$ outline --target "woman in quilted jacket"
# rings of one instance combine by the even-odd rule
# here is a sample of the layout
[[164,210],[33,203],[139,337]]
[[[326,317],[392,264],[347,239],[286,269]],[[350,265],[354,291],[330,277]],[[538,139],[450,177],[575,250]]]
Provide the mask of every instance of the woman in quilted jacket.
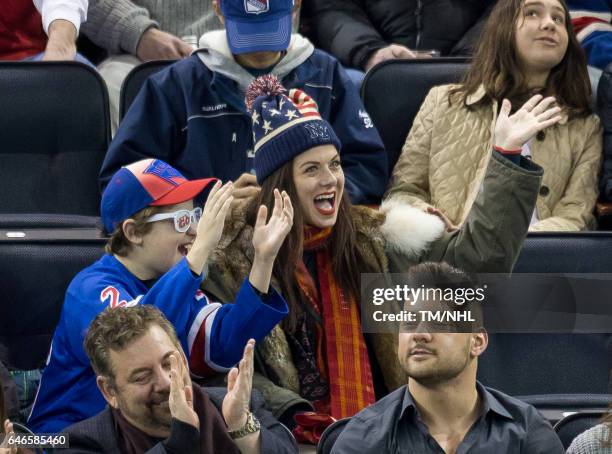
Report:
[[509,105],[512,113],[524,111],[530,106],[525,102],[535,95],[541,96],[546,104],[560,108],[560,120],[525,142],[517,141],[504,144],[505,151],[529,157],[544,168],[543,182],[531,220],[530,231],[578,231],[596,227],[593,212],[598,193],[597,180],[602,153],[602,132],[599,120],[590,108],[591,92],[584,54],[572,29],[569,13],[564,0],[499,0],[485,26],[474,59],[461,85],[447,85],[433,88],[426,98],[414,122],[394,171],[387,198],[425,209],[433,207],[443,214],[451,224],[460,225],[464,223],[481,188],[493,144],[497,143],[494,129],[500,110]]
[[[293,405],[305,400],[321,412],[340,418],[351,416],[375,400],[374,382],[382,395],[406,382],[396,358],[397,337],[390,334],[363,335],[360,320],[371,305],[360,306],[360,276],[364,272],[379,273],[405,271],[412,265],[425,261],[444,261],[470,271],[509,272],[520,250],[538,192],[541,169],[526,159],[489,150],[492,156],[484,181],[484,189],[462,229],[449,233],[439,217],[402,204],[385,206],[380,210],[351,205],[344,188],[344,175],[339,153],[341,145],[331,126],[318,115],[317,104],[301,90],[291,90],[287,95],[274,76],[262,76],[253,83],[247,93],[247,105],[252,114],[256,176],[261,188],[258,196],[234,207],[231,213],[205,283],[206,289],[222,300],[230,300],[239,287],[239,277],[250,268],[253,259],[252,234],[256,221],[262,222],[272,207],[280,203],[279,191],[286,192],[294,211],[293,226],[281,248],[273,268],[274,284],[288,300],[289,314],[258,346],[259,365],[267,381],[256,377],[253,385],[261,390],[271,411],[283,421]],[[555,108],[547,108],[534,97],[533,109],[548,112],[548,119],[540,119],[534,114],[500,117],[497,127],[500,140],[516,140],[516,135],[529,137],[557,120]]]

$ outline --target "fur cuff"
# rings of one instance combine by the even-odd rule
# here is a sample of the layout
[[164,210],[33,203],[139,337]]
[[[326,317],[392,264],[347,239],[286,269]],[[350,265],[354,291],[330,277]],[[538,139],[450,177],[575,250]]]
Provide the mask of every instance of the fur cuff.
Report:
[[387,247],[407,255],[420,256],[430,243],[441,237],[445,229],[444,223],[438,216],[426,213],[420,209],[408,205],[400,202],[392,201],[387,201],[382,204],[381,209],[386,215],[385,221],[381,227],[381,231],[387,243]]

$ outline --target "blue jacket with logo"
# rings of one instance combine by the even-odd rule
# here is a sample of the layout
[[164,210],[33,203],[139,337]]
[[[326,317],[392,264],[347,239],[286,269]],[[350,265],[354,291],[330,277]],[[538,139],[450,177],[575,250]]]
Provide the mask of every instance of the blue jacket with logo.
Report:
[[[144,158],[155,157],[170,163],[189,179],[214,176],[224,180],[237,179],[241,173],[253,171],[253,141],[250,116],[245,109],[244,93],[247,83],[233,74],[241,71],[247,75],[241,79],[254,78],[235,63],[230,55],[215,54],[234,65],[226,74],[209,69],[199,54],[216,51],[204,49],[152,76],[147,80],[121,123],[104,161],[100,176],[102,185],[106,184],[114,172],[124,165]],[[366,112],[356,89],[337,60],[324,52],[314,49],[309,42],[310,52],[292,70],[282,77],[282,83],[287,89],[298,88],[304,91],[317,102],[321,116],[330,123],[342,143],[341,158],[346,177],[346,187],[353,203],[374,203],[379,201],[388,183],[387,158],[382,141]],[[277,66],[294,56],[292,47]],[[294,40],[308,41],[295,34]]]
[[83,346],[88,327],[96,316],[108,307],[133,306],[137,304],[151,304],[157,307],[173,325],[192,369],[202,373],[226,372],[241,359],[246,342],[251,338],[261,340],[289,311],[283,298],[272,289],[264,302],[245,279],[234,304],[212,303],[199,288],[203,278],[192,273],[186,260],[182,259],[150,287],[136,277],[112,255],[105,255],[95,263],[81,271],[68,287],[59,323],[54,334],[49,355],[29,421],[29,428],[38,433],[56,433],[76,422],[92,417],[104,409],[106,403],[96,384],[96,377]]

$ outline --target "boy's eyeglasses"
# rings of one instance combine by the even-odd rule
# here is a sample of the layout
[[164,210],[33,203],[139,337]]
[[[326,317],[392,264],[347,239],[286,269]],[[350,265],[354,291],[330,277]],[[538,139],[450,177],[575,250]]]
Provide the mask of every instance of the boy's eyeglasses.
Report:
[[184,233],[187,232],[192,224],[197,225],[202,215],[202,209],[198,207],[190,211],[185,209],[170,213],[164,213],[156,214],[147,219],[146,223],[149,223],[173,218],[175,230],[180,233]]

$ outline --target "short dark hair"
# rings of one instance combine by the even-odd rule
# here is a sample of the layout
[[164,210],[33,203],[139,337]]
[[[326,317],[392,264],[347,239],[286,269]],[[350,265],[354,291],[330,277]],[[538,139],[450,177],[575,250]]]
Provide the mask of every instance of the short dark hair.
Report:
[[118,352],[122,350],[132,342],[146,334],[151,327],[156,325],[163,329],[175,345],[180,349],[180,344],[173,326],[155,306],[144,304],[131,307],[124,307],[108,308],[98,314],[91,324],[84,341],[84,349],[96,374],[109,377],[113,382],[115,377],[110,358],[110,350]]
[[[424,262],[409,268],[407,275],[407,280],[410,287],[416,289],[420,288],[440,290],[442,294],[445,290],[452,290],[454,295],[457,295],[457,291],[464,293],[466,289],[471,289],[475,291],[479,288],[475,278],[462,270],[451,266],[443,262]],[[470,310],[475,321],[466,325],[462,325],[461,333],[474,328],[479,329],[484,328],[484,319],[482,305],[476,300],[467,300],[461,304],[457,304],[456,300],[450,301],[444,299],[442,302],[446,304],[449,309],[456,311]]]

